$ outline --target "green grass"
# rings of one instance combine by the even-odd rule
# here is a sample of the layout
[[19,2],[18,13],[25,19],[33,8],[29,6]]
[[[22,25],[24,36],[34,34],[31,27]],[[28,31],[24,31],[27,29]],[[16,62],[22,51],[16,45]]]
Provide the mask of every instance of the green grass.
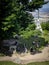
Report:
[[[26,64],[27,65],[49,65],[49,61],[44,61],[46,62],[34,62]],[[0,61],[0,65],[20,65],[22,64],[18,64],[8,61]],[[24,65],[24,64],[23,63],[23,65]]]
[[9,61],[0,61],[0,65],[20,65]]
[[49,65],[49,62],[47,61],[45,62],[37,62],[26,64],[29,65]]

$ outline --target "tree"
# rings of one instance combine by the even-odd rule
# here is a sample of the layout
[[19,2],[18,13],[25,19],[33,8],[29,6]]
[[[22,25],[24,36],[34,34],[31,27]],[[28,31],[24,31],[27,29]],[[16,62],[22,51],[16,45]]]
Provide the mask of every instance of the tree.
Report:
[[24,10],[33,11],[36,9],[41,8],[39,7],[43,7],[41,6],[45,3],[44,0],[18,0],[20,4],[20,1],[22,5],[23,3],[24,7]]
[[0,40],[3,35],[4,37],[3,33],[4,35],[4,30],[3,32],[2,27],[4,27],[3,22],[5,21],[5,17],[11,14],[7,13],[12,11],[11,10],[10,4],[11,0],[7,1],[8,0],[0,0]]
[[18,33],[22,30],[25,30],[27,28],[28,24],[31,24],[33,20],[32,15],[31,16],[28,12],[27,14],[27,11],[34,11],[34,10],[39,8],[44,4],[44,0],[30,0],[32,1],[28,0],[0,0],[0,41],[4,39],[12,38],[14,36],[12,35],[18,34],[20,34]]
[[28,25],[29,24],[32,22],[33,17],[31,15],[24,11],[24,7],[21,3],[20,5],[20,1],[19,3],[18,0],[0,0],[0,39],[3,39],[12,38],[14,34],[17,34],[15,33],[19,34],[19,33],[22,29],[26,30],[25,29]]
[[24,29],[25,31],[25,29],[28,25],[29,24],[31,23],[33,19],[32,20],[32,15],[29,14],[25,11],[32,11],[39,8],[44,4],[44,0],[39,0],[41,1],[37,0],[30,0],[32,1],[28,0],[0,0],[0,39],[3,39],[13,37],[13,35],[17,33],[18,35],[20,31]]

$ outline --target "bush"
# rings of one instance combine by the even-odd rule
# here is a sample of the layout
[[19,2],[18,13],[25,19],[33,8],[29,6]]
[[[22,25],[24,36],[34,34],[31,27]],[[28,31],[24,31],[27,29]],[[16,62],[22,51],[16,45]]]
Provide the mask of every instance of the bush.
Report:
[[[40,47],[44,46],[46,43],[45,42],[45,38],[43,38],[41,37],[42,33],[38,30],[29,30],[31,31],[25,30],[27,31],[21,31],[21,33],[22,37],[18,40],[23,44],[25,43],[27,49],[30,50],[30,47],[33,47],[32,43],[33,41],[37,41],[39,43]],[[36,34],[38,37],[39,38],[36,38]]]
[[44,30],[43,34],[43,38],[45,38],[45,40],[49,42],[49,31],[45,30]]
[[40,30],[34,30],[34,35],[36,35],[40,36],[42,34]]
[[47,22],[43,22],[42,21],[41,26],[43,30],[48,30],[49,32],[49,21]]
[[33,22],[32,24],[29,24],[27,28],[25,29],[29,31],[31,30],[35,30],[36,26]]
[[20,44],[25,44],[26,47],[29,51],[32,46],[33,48],[33,43],[32,45],[33,41],[34,41],[39,44],[39,47],[45,46],[47,44],[44,38],[37,36],[39,37],[37,37],[33,35],[31,36],[27,37],[29,38],[23,37],[22,37],[18,40],[22,43]]

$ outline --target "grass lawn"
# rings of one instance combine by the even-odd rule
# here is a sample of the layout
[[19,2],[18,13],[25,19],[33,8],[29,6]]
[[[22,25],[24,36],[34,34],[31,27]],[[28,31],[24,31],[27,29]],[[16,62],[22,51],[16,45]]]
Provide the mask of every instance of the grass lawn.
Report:
[[[47,62],[35,62],[27,64],[25,65],[49,65],[49,61],[45,61]],[[0,61],[0,65],[20,65],[22,64],[18,64],[8,61]],[[24,64],[23,63],[23,65],[24,65]]]

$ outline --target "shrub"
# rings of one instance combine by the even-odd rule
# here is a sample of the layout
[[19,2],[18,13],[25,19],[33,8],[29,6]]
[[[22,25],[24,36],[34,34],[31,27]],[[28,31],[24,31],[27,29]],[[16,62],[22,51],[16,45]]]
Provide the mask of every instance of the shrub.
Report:
[[45,30],[44,29],[43,38],[45,38],[45,40],[49,42],[49,31]]
[[35,30],[36,26],[33,22],[32,24],[29,24],[27,28],[25,29],[29,31],[31,30]]
[[40,30],[34,30],[34,35],[36,35],[40,36],[42,34]]
[[32,45],[33,41],[34,41],[39,44],[39,47],[45,46],[47,44],[44,38],[37,36],[39,37],[37,37],[33,35],[31,36],[27,37],[29,38],[23,37],[22,37],[18,40],[22,43],[20,44],[25,44],[26,47],[29,51],[32,46],[33,48],[33,43]]
[[45,22],[43,22],[42,21],[41,26],[43,30],[48,30],[49,32],[49,21]]

